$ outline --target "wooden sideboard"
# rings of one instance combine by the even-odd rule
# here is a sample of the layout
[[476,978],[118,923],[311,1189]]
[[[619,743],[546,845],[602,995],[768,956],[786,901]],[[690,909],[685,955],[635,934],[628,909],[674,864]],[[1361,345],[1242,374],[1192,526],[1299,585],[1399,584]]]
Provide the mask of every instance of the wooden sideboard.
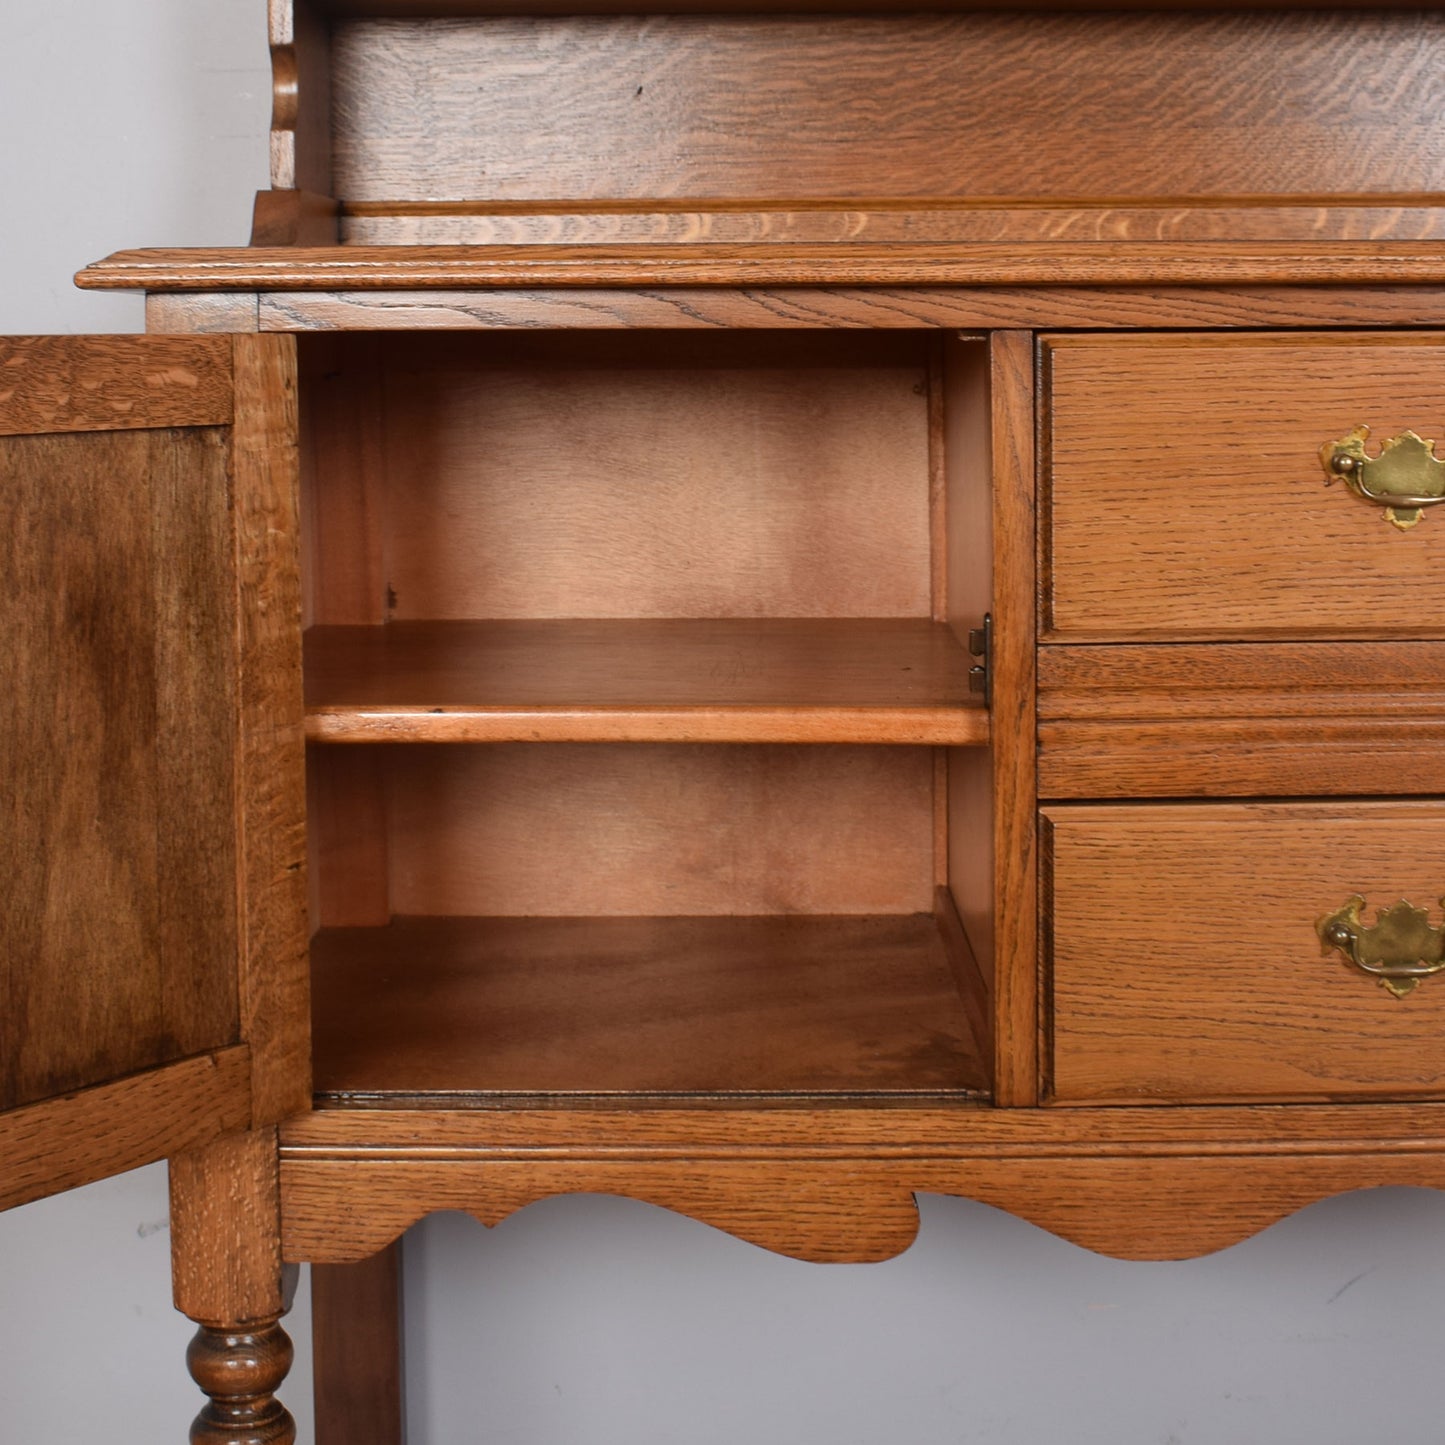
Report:
[[9,545],[5,782],[12,809],[0,1032],[0,1206],[171,1157],[176,1304],[200,1326],[188,1363],[210,1399],[193,1440],[286,1443],[286,1265],[314,1263],[321,1442],[400,1439],[394,1241],[426,1213],[461,1208],[488,1222],[568,1190],[646,1198],[802,1259],[879,1260],[911,1242],[919,1190],[983,1199],[1108,1254],[1167,1259],[1223,1247],[1325,1194],[1381,1184],[1445,1184],[1445,933],[1445,635],[1430,606],[1445,533],[1445,468],[1420,444],[1445,423],[1445,20],[1428,9],[943,9],[459,0],[272,0],[273,172],[246,248],[121,253],[82,272],[80,285],[145,290],[149,336],[0,341],[0,504]]

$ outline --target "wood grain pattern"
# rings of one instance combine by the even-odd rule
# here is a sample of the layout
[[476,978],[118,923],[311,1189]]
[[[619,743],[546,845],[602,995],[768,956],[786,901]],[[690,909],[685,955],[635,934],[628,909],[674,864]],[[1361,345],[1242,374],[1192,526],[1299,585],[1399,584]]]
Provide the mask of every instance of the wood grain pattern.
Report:
[[945,954],[951,969],[956,991],[969,1026],[969,1041],[978,1063],[983,1092],[991,1094],[995,1069],[995,1033],[991,982],[984,972],[969,936],[959,909],[946,882],[940,882],[935,889],[934,916],[943,940]]
[[311,930],[326,926],[384,925],[390,921],[387,820],[383,758],[375,748],[324,748],[312,746],[307,749],[307,832]]
[[[372,622],[383,597],[388,620],[745,617],[928,617],[929,611],[928,411],[924,346],[920,338],[650,336],[591,339],[454,337],[388,341],[376,358],[347,346],[318,393],[326,404],[314,442],[348,432],[345,447],[317,451],[315,500],[310,504],[313,616],[323,622]],[[387,421],[380,433],[353,420],[372,402]]]
[[992,482],[992,570],[994,579],[991,711],[994,996],[996,1028],[996,1099],[1002,1104],[1025,1105],[1036,1101],[1038,1089],[1038,914],[1035,824],[1036,751],[1035,640],[1035,349],[1032,335],[1021,332],[1001,332],[990,337],[989,448]]
[[232,419],[231,348],[223,342],[195,338],[65,337],[0,338],[0,436],[229,425]]
[[226,435],[218,428],[13,436],[0,444],[0,524],[7,586],[0,604],[10,684],[0,702],[0,788],[12,813],[0,841],[8,898],[0,923],[0,1108],[14,1107],[238,1041],[232,772],[235,756]]
[[250,1059],[245,1046],[236,1046],[128,1076],[122,1080],[0,1113],[0,1211],[199,1147],[219,1135],[243,1127],[250,1117]]
[[[1424,240],[1445,237],[1445,216],[1420,195],[1392,197],[1323,197],[1286,203],[1264,198],[1174,197],[1146,203],[1046,200],[1026,204],[980,198],[950,202],[936,198],[837,202],[676,201],[571,203],[467,201],[382,201],[349,203],[341,209],[339,239],[347,245],[543,245],[786,242],[918,242],[925,243],[1141,240],[1319,241],[1324,240]],[[253,244],[271,244],[253,233]]]
[[1059,1110],[965,1108],[624,1109],[437,1112],[324,1110],[285,1127],[282,1164],[287,1257],[342,1260],[370,1254],[428,1211],[458,1207],[492,1223],[535,1199],[574,1190],[619,1193],[680,1210],[773,1250],[803,1258],[852,1261],[890,1257],[908,1246],[917,1230],[913,1191],[962,1194],[1007,1209],[1089,1248],[1129,1258],[1179,1258],[1224,1247],[1314,1200],[1347,1189],[1398,1183],[1445,1185],[1445,1145],[1438,1105],[1329,1107]]
[[175,1307],[201,1326],[187,1351],[187,1363],[197,1384],[211,1397],[193,1424],[190,1437],[195,1445],[221,1445],[240,1440],[262,1445],[295,1445],[295,1423],[274,1395],[292,1361],[291,1343],[277,1321],[291,1303],[280,1251],[280,1195],[277,1135],[273,1128],[226,1135],[201,1149],[173,1157],[170,1164],[170,1214]]
[[[942,539],[946,580],[945,612],[950,627],[965,644],[970,630],[980,627],[994,600],[991,423],[992,390],[990,348],[988,341],[956,334],[944,338],[941,369],[942,433],[937,445],[944,493]],[[935,783],[936,803],[942,807],[944,843],[943,878],[985,983],[990,1035],[997,1033],[993,1024],[995,961],[994,900],[993,753],[991,749],[966,753],[950,750],[943,778]],[[991,1036],[986,1050],[992,1059],[997,1040]]]
[[235,292],[176,292],[148,294],[145,299],[146,331],[150,335],[173,334],[193,336],[207,334],[220,336],[256,332],[259,328],[259,298],[255,293]]
[[218,1330],[277,1318],[288,1304],[277,1237],[279,1213],[278,1137],[274,1128],[229,1133],[199,1149],[176,1154],[170,1160],[170,1198],[174,1300],[177,1309],[196,1321]]
[[[860,329],[881,330],[921,327],[1000,328],[1080,327],[1105,331],[1131,327],[1416,326],[1445,324],[1445,290],[1421,286],[1308,289],[1301,287],[1125,287],[1021,289],[1001,286],[983,289],[858,287],[608,289],[578,288],[493,291],[437,290],[264,292],[258,297],[263,331],[391,330],[414,331],[501,329],[516,333],[558,326],[577,331],[631,327],[707,330],[722,328]],[[148,304],[154,305],[167,293],[155,293]]]
[[403,1445],[405,1433],[404,1315],[402,1285],[402,1245],[400,1241],[368,1259],[345,1265],[315,1265],[310,1272],[316,1445]]
[[313,942],[317,1095],[352,1103],[404,1094],[485,1104],[496,1094],[642,1095],[876,1093],[981,1094],[988,1086],[940,928],[929,913],[881,917],[577,918],[400,918],[384,929],[323,930]]
[[610,744],[497,744],[440,748],[385,747],[391,910],[399,915],[610,916],[926,912],[932,908],[932,759],[929,749],[849,746]]
[[297,190],[326,198],[332,194],[332,128],[331,26],[318,6],[306,0],[268,0],[268,27],[272,68],[271,181],[273,188]]
[[286,1158],[357,1157],[383,1162],[424,1154],[546,1160],[586,1156],[590,1150],[631,1158],[647,1153],[661,1159],[851,1159],[875,1146],[895,1158],[993,1157],[1042,1161],[1079,1150],[1099,1159],[1144,1154],[1168,1159],[1183,1155],[1244,1157],[1438,1153],[1445,1150],[1445,1104],[1431,1102],[1204,1106],[1122,1106],[1105,1109],[1012,1108],[873,1102],[770,1108],[718,1107],[706,1101],[648,1107],[601,1101],[586,1109],[559,1110],[546,1106],[485,1110],[411,1109],[320,1109],[284,1122],[279,1133]]
[[294,1445],[296,1434],[294,1421],[273,1394],[288,1372],[294,1357],[292,1342],[275,1319],[238,1327],[213,1328],[202,1324],[187,1349],[186,1361],[193,1379],[210,1398],[190,1428],[189,1445],[232,1445],[239,1438],[251,1445]]
[[303,614],[307,624],[377,624],[387,619],[387,598],[382,521],[386,506],[385,407],[379,338],[369,336],[315,337],[298,346],[303,567]]
[[1044,624],[1052,638],[1083,640],[1091,636],[1243,638],[1267,629],[1303,629],[1345,637],[1379,624],[1434,627],[1432,576],[1445,543],[1445,529],[1424,524],[1405,534],[1387,524],[1382,510],[1324,482],[1317,450],[1365,421],[1378,442],[1409,428],[1434,436],[1445,419],[1445,341],[1429,334],[1211,338],[1206,336],[1054,341],[1048,348],[1050,457]]
[[1428,908],[1445,892],[1440,866],[1445,816],[1435,803],[1343,803],[1056,806],[1048,808],[1053,1019],[1052,1092],[1060,1102],[1442,1095],[1445,1085],[1445,991],[1426,984],[1398,1000],[1332,952],[1324,957],[1314,923],[1360,892],[1374,909],[1404,898]]
[[1435,285],[1445,284],[1445,257],[1437,243],[1390,241],[1322,241],[1303,248],[1299,243],[1187,241],[943,245],[892,244],[497,246],[152,249],[119,252],[82,270],[74,279],[81,289],[324,291],[582,287],[649,290],[676,287],[966,287]]
[[305,638],[307,737],[326,742],[408,741],[841,742],[984,744],[988,715],[968,687],[969,656],[947,627],[919,619],[843,620],[646,620],[395,623],[385,627],[310,628]]
[[295,342],[285,337],[239,336],[234,339],[236,410],[232,457],[240,660],[238,710],[240,738],[237,790],[241,853],[237,870],[242,903],[241,1014],[243,1035],[253,1048],[255,1122],[271,1123],[310,1104],[309,1069],[304,744],[300,633],[299,521]]
[[1039,657],[1039,789],[1047,797],[1165,797],[1191,795],[1418,793],[1445,791],[1445,646],[1439,643],[1374,641],[1366,643],[1277,643],[1043,647]]
[[282,1172],[288,1207],[284,1248],[290,1258],[346,1260],[381,1247],[431,1211],[460,1210],[492,1225],[538,1199],[565,1193],[601,1193],[636,1198],[686,1215],[782,1255],[820,1263],[865,1263],[897,1257],[914,1242],[919,1227],[914,1192],[960,1195],[997,1207],[1095,1252],[1136,1261],[1190,1258],[1228,1247],[1318,1200],[1355,1189],[1391,1186],[1445,1187],[1445,1153],[1341,1157],[1161,1158],[1150,1156],[1095,1159],[1071,1152],[1036,1161],[988,1158],[897,1162],[875,1154],[836,1163],[736,1160],[714,1167],[648,1157],[497,1164],[494,1160],[372,1161],[286,1158]]
[[[1125,196],[1445,190],[1445,154],[1436,120],[1445,102],[1445,32],[1437,15],[1165,15],[1053,16],[1046,27],[1030,16],[599,17],[422,21],[337,19],[332,44],[335,192],[349,200],[491,196],[508,199],[705,196],[1083,195]],[[1389,106],[1360,106],[1360,76],[1390,76]],[[1187,116],[1188,124],[1159,124],[1163,114]],[[739,124],[739,95],[747,95],[746,121]]]
[[341,242],[339,203],[328,196],[290,189],[258,190],[254,202],[250,244],[256,246],[327,246]]

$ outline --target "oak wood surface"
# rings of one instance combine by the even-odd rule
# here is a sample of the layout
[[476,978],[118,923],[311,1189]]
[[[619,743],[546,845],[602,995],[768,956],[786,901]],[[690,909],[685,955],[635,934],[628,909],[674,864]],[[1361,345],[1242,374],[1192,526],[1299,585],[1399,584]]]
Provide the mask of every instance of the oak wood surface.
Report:
[[[490,196],[506,199],[704,196],[1149,195],[1445,191],[1445,151],[1436,121],[1445,99],[1445,28],[1434,14],[1162,15],[1003,15],[655,16],[335,21],[331,49],[335,193],[348,200]],[[1389,76],[1389,104],[1360,105],[1361,88]]]
[[927,912],[933,907],[933,765],[929,749],[870,746],[607,744],[523,744],[382,747],[388,826],[390,912],[403,915],[610,916]]
[[0,841],[7,896],[0,926],[0,1108],[14,1107],[238,1041],[233,770],[235,765],[233,604],[226,432],[207,428],[12,436],[0,443],[0,534],[7,582],[0,608],[9,682],[0,705],[0,787],[11,815]]
[[237,882],[243,902],[240,970],[242,1031],[254,1051],[253,1121],[268,1124],[307,1106],[310,1098],[304,749],[300,630],[299,519],[295,341],[287,337],[237,336],[234,340],[236,408],[232,461],[240,663],[237,708],[240,742],[236,787],[240,853]]
[[400,1241],[369,1258],[345,1265],[314,1265],[310,1272],[316,1445],[405,1445],[404,1314],[402,1284],[402,1245]]
[[306,633],[307,734],[319,741],[603,741],[876,742],[982,744],[987,740],[987,714],[968,686],[969,657],[948,627],[924,620],[667,619],[643,620],[394,623],[384,627],[318,627]]
[[386,508],[385,432],[386,416],[379,338],[368,336],[311,337],[298,344],[300,430],[303,617],[306,625],[334,623],[363,624],[385,622],[389,598],[381,520]]
[[244,1044],[140,1072],[78,1092],[0,1113],[0,1209],[7,1209],[198,1147],[217,1136],[244,1126],[250,1118],[250,1059]]
[[257,246],[323,246],[335,244],[341,240],[340,231],[339,203],[328,196],[291,189],[258,190],[254,201],[250,244]]
[[[651,617],[929,617],[930,610],[927,355],[922,337],[721,337],[649,335],[577,339],[565,336],[386,338],[378,348],[345,346],[305,391],[323,405],[315,430],[315,496],[310,506],[312,617],[318,622]],[[384,425],[354,419],[374,405]],[[338,449],[323,445],[343,431],[350,438]]]
[[1445,1093],[1445,991],[1426,981],[1405,999],[1396,998],[1320,943],[1314,924],[1360,893],[1373,911],[1402,899],[1432,909],[1445,891],[1440,875],[1445,816],[1434,802],[1055,806],[1046,809],[1051,912],[1049,950],[1053,1022],[1052,1096],[1063,1103],[1437,1095]]
[[231,1132],[198,1149],[177,1153],[170,1159],[170,1214],[174,1295],[176,1308],[198,1322],[219,1329],[277,1318],[288,1303],[277,1237],[279,1202],[278,1137],[274,1128]]
[[733,1160],[706,1169],[693,1162],[653,1158],[526,1161],[500,1166],[493,1160],[395,1161],[286,1158],[281,1172],[288,1205],[283,1243],[288,1257],[339,1261],[370,1253],[433,1210],[460,1210],[492,1225],[538,1199],[561,1193],[604,1193],[636,1198],[679,1212],[782,1255],[815,1262],[858,1263],[893,1258],[913,1244],[919,1224],[914,1192],[961,1195],[1000,1208],[1095,1252],[1135,1261],[1190,1258],[1226,1247],[1321,1199],[1357,1188],[1445,1186],[1445,1152],[1237,1158],[1148,1155],[1097,1158],[1073,1151],[1034,1161],[993,1157],[897,1162],[872,1150],[861,1158],[826,1162]]
[[307,834],[311,932],[322,926],[385,925],[390,920],[388,870],[388,833],[383,756],[373,748],[327,748],[311,746],[307,758]]
[[145,299],[146,330],[148,334],[226,335],[259,331],[259,298],[255,293],[237,292],[169,292],[148,294]]
[[63,337],[0,337],[0,436],[230,425],[233,408],[230,346],[223,342],[195,338]]
[[331,27],[320,7],[307,0],[267,0],[269,42],[272,68],[272,112],[270,142],[271,183],[274,188],[295,190],[326,198],[332,194],[332,125]]
[[1098,1159],[1143,1154],[1165,1159],[1185,1155],[1229,1157],[1439,1153],[1445,1150],[1445,1104],[1430,1101],[1179,1106],[1163,1109],[1141,1105],[1093,1109],[1005,1108],[880,1099],[766,1107],[703,1100],[643,1107],[631,1101],[596,1101],[563,1111],[542,1103],[486,1109],[322,1109],[295,1116],[279,1127],[284,1158],[397,1160],[447,1156],[547,1161],[596,1153],[633,1159],[645,1153],[666,1159],[851,1159],[872,1148],[893,1159],[994,1157],[1042,1161],[1082,1151]]
[[238,1439],[258,1445],[294,1445],[295,1423],[274,1395],[293,1361],[291,1342],[277,1321],[289,1306],[292,1286],[281,1260],[279,1163],[276,1130],[260,1129],[226,1135],[200,1149],[175,1156],[170,1160],[170,1218],[175,1306],[201,1326],[187,1351],[187,1363],[197,1384],[210,1398],[191,1428],[191,1445],[233,1445]]
[[977,1094],[988,1088],[940,929],[930,914],[862,917],[596,918],[397,918],[385,929],[325,930],[314,939],[316,1088],[321,1099],[379,1103],[394,1095],[466,1097],[502,1094],[783,1094],[907,1092]]
[[[1192,289],[1176,286],[1127,286],[1022,288],[871,287],[861,284],[847,287],[645,288],[518,288],[509,290],[265,291],[250,299],[258,306],[262,331],[390,330],[415,331],[500,329],[516,333],[561,326],[576,332],[632,327],[702,330],[725,328],[861,329],[1079,327],[1104,331],[1131,327],[1418,326],[1445,324],[1445,290],[1426,286],[1376,286],[1351,289],[1245,286]],[[148,309],[168,300],[168,292],[149,296]]]
[[[539,245],[788,242],[919,242],[926,243],[1142,240],[1318,241],[1323,240],[1425,240],[1445,235],[1440,198],[1412,194],[1393,196],[1268,198],[1256,197],[1168,197],[1148,201],[1050,198],[1029,202],[971,197],[965,200],[930,197],[836,201],[781,200],[707,201],[684,198],[635,202],[360,201],[343,204],[339,217],[339,241],[349,245]],[[295,213],[297,202],[279,199],[264,204],[279,215]],[[291,221],[290,244],[325,244],[300,237]],[[282,244],[268,241],[253,231],[252,244]],[[329,211],[324,220],[336,227],[338,219]]]
[[960,287],[1434,285],[1445,283],[1445,256],[1433,241],[1381,241],[1321,241],[1308,247],[1286,242],[1163,241],[1037,242],[1026,244],[734,244],[547,246],[375,246],[155,249],[118,252],[76,274],[81,289],[327,291],[495,288],[828,287]]
[[1388,1106],[1055,1110],[899,1107],[626,1109],[421,1111],[321,1110],[285,1126],[282,1163],[286,1257],[341,1260],[370,1254],[431,1210],[458,1207],[492,1223],[535,1199],[570,1190],[612,1192],[672,1207],[775,1250],[810,1259],[858,1260],[888,1257],[909,1246],[917,1229],[913,1190],[962,1194],[1010,1210],[1087,1247],[1131,1258],[1176,1258],[1224,1247],[1314,1200],[1349,1188],[1445,1182],[1440,1106]]
[[[982,626],[994,597],[991,425],[992,389],[991,346],[987,340],[956,333],[943,338],[939,363],[941,430],[936,446],[942,486],[943,613],[960,640]],[[994,901],[993,757],[991,749],[946,754],[943,775],[935,780],[935,804],[941,806],[942,878],[984,980],[981,992],[989,1017],[986,1057],[993,1060],[997,1042],[994,1015],[995,942]],[[981,484],[986,470],[991,485]]]
[[1433,437],[1445,421],[1445,345],[1435,333],[1212,337],[1057,338],[1048,347],[1049,382],[1044,625],[1050,637],[1082,640],[1093,634],[1237,638],[1285,628],[1347,637],[1365,627],[1435,628],[1432,578],[1445,535],[1429,518],[1409,533],[1388,525],[1383,509],[1353,497],[1341,483],[1326,487],[1318,450],[1362,422],[1371,426],[1376,445],[1408,428]]
[[1036,845],[1034,804],[1036,783],[1035,606],[1035,339],[1026,332],[999,332],[990,338],[989,387],[989,448],[992,501],[993,645],[991,663],[991,719],[994,996],[996,1028],[996,1097],[1001,1104],[1024,1105],[1036,1101],[1038,1088],[1038,1002]]
[[1377,640],[1371,642],[1046,646],[1039,653],[1039,786],[1042,796],[1088,798],[1202,795],[1416,793],[1445,791],[1445,643]]

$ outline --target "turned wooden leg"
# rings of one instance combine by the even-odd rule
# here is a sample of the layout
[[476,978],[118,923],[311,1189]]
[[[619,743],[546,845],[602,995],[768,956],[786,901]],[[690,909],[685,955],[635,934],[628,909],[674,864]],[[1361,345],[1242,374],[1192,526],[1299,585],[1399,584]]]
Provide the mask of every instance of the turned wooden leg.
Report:
[[187,1363],[193,1379],[210,1398],[189,1432],[192,1445],[290,1445],[295,1441],[294,1420],[273,1394],[289,1370],[293,1357],[292,1342],[275,1319],[227,1330],[202,1324],[187,1350]]
[[210,1398],[191,1428],[190,1445],[294,1445],[296,1430],[291,1416],[274,1395],[292,1363],[292,1344],[279,1322],[290,1301],[280,1253],[278,1159],[274,1129],[232,1135],[171,1162],[171,1214],[174,1290],[176,1307],[201,1326],[186,1352],[193,1379]]

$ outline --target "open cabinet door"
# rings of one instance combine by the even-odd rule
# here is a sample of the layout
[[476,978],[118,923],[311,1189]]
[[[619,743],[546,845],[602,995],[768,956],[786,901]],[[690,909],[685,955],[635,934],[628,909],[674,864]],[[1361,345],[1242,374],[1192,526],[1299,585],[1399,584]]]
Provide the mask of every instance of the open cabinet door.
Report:
[[0,634],[4,663],[0,716],[0,1209],[202,1145],[224,1132],[271,1122],[308,1104],[303,757],[299,671],[294,346],[291,337],[34,337],[0,341]]

